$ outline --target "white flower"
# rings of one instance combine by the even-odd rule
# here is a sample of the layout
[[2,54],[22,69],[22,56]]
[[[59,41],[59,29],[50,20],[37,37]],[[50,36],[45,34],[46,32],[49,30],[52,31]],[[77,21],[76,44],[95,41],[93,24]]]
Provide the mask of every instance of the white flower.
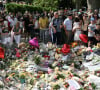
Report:
[[40,53],[41,53],[45,50],[42,49],[40,49]]
[[4,85],[3,81],[0,81],[0,86],[4,86]]
[[59,63],[55,61],[52,65],[54,67]]

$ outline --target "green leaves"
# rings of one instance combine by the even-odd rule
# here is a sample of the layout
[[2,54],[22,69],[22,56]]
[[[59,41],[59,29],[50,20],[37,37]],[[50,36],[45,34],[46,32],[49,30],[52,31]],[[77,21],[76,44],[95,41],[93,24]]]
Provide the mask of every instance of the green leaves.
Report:
[[30,82],[31,85],[35,84],[34,83],[34,79],[31,79]]
[[58,0],[34,0],[33,4],[34,6],[38,6],[46,8],[53,8],[57,9],[58,5]]
[[25,79],[25,75],[21,74],[23,75],[20,75],[20,79]]
[[64,75],[62,74],[57,74],[57,78],[55,79],[61,79],[59,78],[65,79]]
[[[39,1],[38,2],[34,2],[34,4],[33,5],[29,5],[25,4],[25,5],[13,3],[10,3],[6,4],[6,9],[8,12],[12,12],[16,13],[19,12],[24,13],[26,11],[32,12],[35,11],[41,12],[46,11],[54,10],[55,12],[56,8],[49,4],[51,3],[47,2],[46,3],[46,4],[42,2],[43,3],[38,3]],[[12,7],[13,7],[13,8],[12,9]]]
[[40,64],[41,57],[39,56],[34,56],[34,61],[37,65]]
[[91,83],[91,85],[93,89],[94,90],[96,90],[96,85],[93,83]]
[[53,89],[56,90],[60,89],[60,86],[59,85],[55,85]]

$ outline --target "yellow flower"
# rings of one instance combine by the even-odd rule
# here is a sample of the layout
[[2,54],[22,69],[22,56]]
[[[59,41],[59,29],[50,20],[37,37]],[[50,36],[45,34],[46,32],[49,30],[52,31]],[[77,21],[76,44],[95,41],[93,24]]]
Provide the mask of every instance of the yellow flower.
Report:
[[59,67],[55,67],[55,71],[59,71]]
[[71,45],[73,48],[79,44],[77,42],[73,42]]
[[45,76],[43,73],[40,78],[44,78]]

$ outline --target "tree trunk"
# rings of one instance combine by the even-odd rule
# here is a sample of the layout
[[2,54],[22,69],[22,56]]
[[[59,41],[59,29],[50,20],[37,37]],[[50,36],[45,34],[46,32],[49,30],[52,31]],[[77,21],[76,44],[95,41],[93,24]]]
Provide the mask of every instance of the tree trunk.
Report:
[[77,10],[81,9],[82,5],[81,0],[76,0],[76,8]]
[[100,7],[100,0],[87,0],[88,9],[90,9],[94,10],[95,9],[99,9]]
[[76,0],[76,8],[78,11],[79,7],[79,0]]

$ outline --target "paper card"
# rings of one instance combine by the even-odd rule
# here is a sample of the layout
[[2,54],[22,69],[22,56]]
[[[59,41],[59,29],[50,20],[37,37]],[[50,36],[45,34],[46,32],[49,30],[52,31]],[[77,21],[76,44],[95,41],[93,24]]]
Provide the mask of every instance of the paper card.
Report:
[[89,82],[92,83],[96,84],[97,88],[99,86],[100,88],[100,77],[98,77],[94,75],[90,74],[90,76],[88,78]]
[[77,82],[77,81],[71,79],[69,80],[68,81],[69,85],[75,88],[76,89],[80,89],[80,86]]
[[61,68],[66,69],[70,68],[68,67],[70,66],[65,65]]
[[63,55],[62,60],[65,61],[68,59],[68,55],[64,56]]
[[95,71],[100,70],[100,64],[92,66],[88,66],[89,71]]
[[89,69],[89,71],[95,71],[100,69],[100,64],[96,65],[93,65],[92,61],[91,61],[87,63],[83,63],[83,65]]

